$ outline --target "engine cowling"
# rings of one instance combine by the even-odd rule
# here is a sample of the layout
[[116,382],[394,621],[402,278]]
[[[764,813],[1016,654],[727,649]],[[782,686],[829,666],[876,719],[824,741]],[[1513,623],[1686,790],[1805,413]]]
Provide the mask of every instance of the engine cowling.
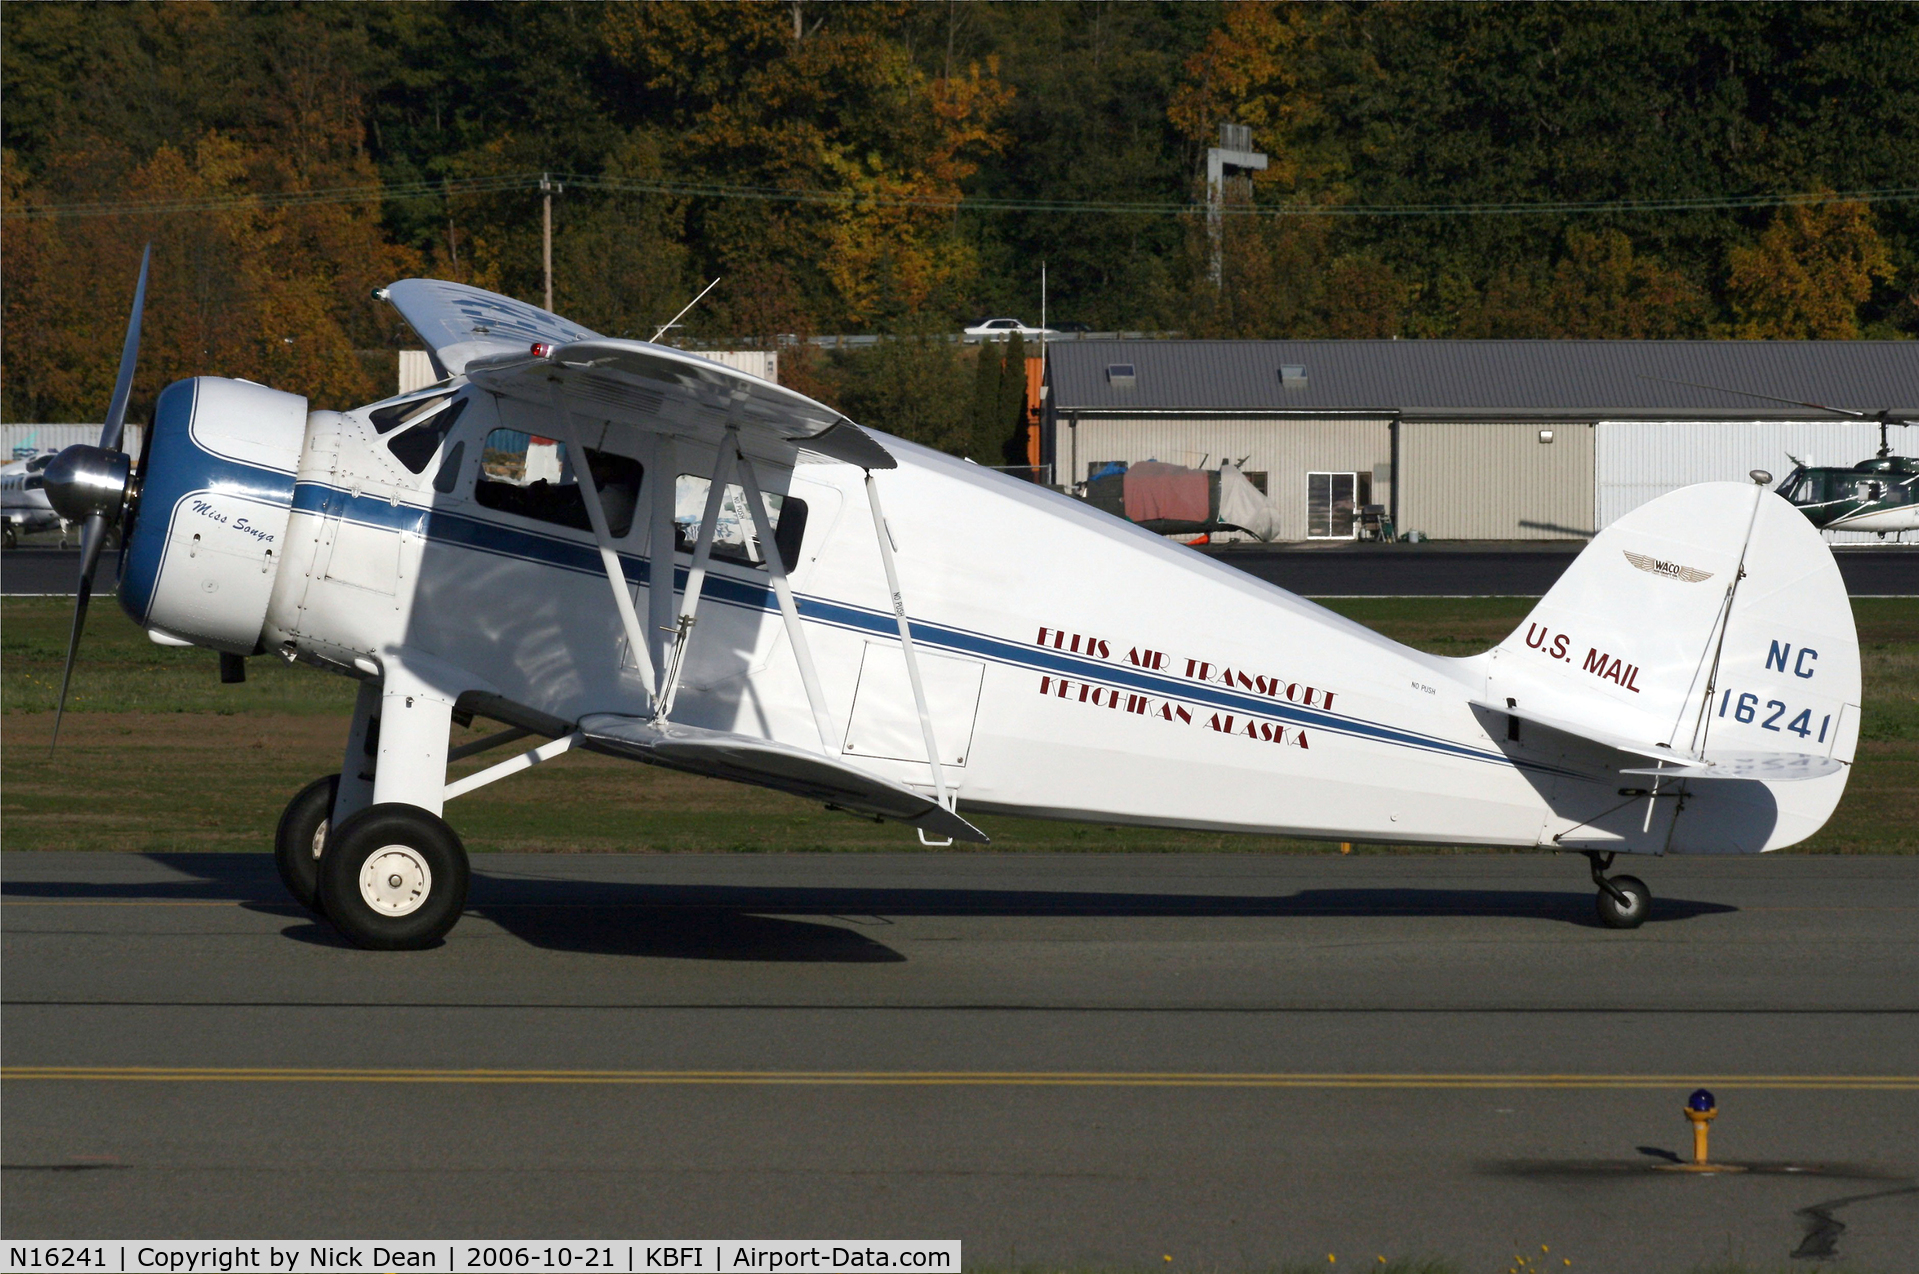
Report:
[[276,574],[282,561],[296,470],[306,431],[307,399],[244,381],[201,376],[172,384],[159,397],[134,515],[124,550],[119,595],[122,608],[143,628],[238,656],[260,653],[263,628]]

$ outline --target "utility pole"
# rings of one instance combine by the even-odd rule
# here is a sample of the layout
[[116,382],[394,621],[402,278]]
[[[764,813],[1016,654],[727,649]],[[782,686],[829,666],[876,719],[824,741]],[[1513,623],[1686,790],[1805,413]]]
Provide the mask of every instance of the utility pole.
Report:
[[549,174],[543,173],[539,188],[543,194],[543,259],[544,281],[544,308],[551,313],[554,307],[552,261],[552,195],[563,190],[563,185],[551,181]]
[[1266,170],[1269,158],[1263,153],[1253,152],[1250,126],[1222,122],[1220,126],[1220,145],[1207,151],[1208,228],[1211,250],[1211,279],[1216,288],[1222,284],[1222,249],[1224,186],[1229,173],[1247,173]]

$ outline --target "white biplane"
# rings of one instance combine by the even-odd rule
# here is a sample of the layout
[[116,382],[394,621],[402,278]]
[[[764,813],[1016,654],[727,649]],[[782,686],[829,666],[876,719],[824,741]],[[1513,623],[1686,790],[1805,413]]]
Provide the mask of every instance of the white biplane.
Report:
[[[929,842],[988,840],[965,816],[978,812],[1373,842],[1534,848],[1587,854],[1606,925],[1637,926],[1651,905],[1642,881],[1605,874],[1615,854],[1760,852],[1799,842],[1822,826],[1842,795],[1859,725],[1860,670],[1849,602],[1830,552],[1799,511],[1755,482],[1697,485],[1651,502],[1600,532],[1510,638],[1470,659],[1427,655],[1070,498],[860,426],[802,395],[675,348],[602,337],[531,305],[449,282],[407,279],[384,290],[444,373],[438,384],[348,412],[311,411],[302,396],[242,381],[198,376],[163,390],[139,465],[117,449],[137,343],[144,274],[101,447],[68,449],[47,471],[47,491],[87,532],[69,675],[103,531],[124,523],[120,605],[159,643],[212,647],[233,679],[248,656],[275,656],[360,681],[341,769],[293,797],[276,836],[287,887],[364,947],[409,949],[437,942],[462,914],[469,864],[443,809],[462,795],[576,748],[777,789],[913,827]],[[530,749],[451,782],[450,761],[529,738]],[[450,749],[450,729],[480,716],[502,731]]]

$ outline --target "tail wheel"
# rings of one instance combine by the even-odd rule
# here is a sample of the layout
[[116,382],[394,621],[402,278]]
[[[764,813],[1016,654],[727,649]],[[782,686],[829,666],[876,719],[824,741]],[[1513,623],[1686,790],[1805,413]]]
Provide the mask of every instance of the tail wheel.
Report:
[[1646,919],[1650,909],[1651,893],[1643,881],[1631,875],[1617,875],[1606,879],[1627,900],[1623,903],[1603,887],[1596,898],[1596,908],[1599,919],[1607,927],[1617,929],[1631,929],[1639,927]]
[[310,910],[319,912],[318,885],[319,866],[337,793],[339,774],[316,779],[293,797],[280,818],[274,842],[275,862],[284,885],[296,901]]
[[463,912],[469,877],[468,857],[458,837],[443,820],[413,805],[386,803],[373,805],[343,820],[327,839],[319,865],[319,896],[326,916],[356,945],[375,950],[419,949],[435,945],[450,931]]

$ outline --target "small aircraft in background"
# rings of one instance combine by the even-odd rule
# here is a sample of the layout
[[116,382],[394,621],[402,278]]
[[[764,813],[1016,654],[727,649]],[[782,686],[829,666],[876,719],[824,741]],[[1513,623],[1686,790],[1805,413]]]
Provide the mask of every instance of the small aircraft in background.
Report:
[[1879,427],[1879,445],[1874,456],[1850,466],[1815,466],[1788,454],[1794,466],[1775,492],[1799,509],[1817,529],[1877,532],[1878,536],[1919,529],[1919,459],[1892,455],[1888,439],[1889,426],[1909,427],[1915,422],[1894,418],[1888,409],[1874,413],[1661,377],[1644,378],[1817,410],[1861,420],[1875,420]]
[[[1881,442],[1874,456],[1849,467],[1815,466],[1789,456],[1795,466],[1776,491],[1796,507],[1820,530],[1875,531],[1879,536],[1919,529],[1919,459],[1891,454],[1886,431],[1890,425],[1910,426],[1913,422],[1893,419],[1884,411],[1876,414]],[[1847,413],[1865,418],[1863,413]]]
[[[458,797],[577,748],[784,791],[856,813],[913,825],[926,843],[988,841],[969,816],[988,813],[1400,844],[1467,844],[1587,855],[1603,924],[1638,926],[1652,904],[1642,880],[1607,873],[1616,854],[1755,853],[1803,841],[1827,820],[1844,790],[1859,728],[1861,674],[1851,608],[1830,550],[1762,473],[1654,499],[1601,531],[1511,637],[1469,659],[1425,654],[1062,494],[869,430],[801,394],[667,346],[606,338],[523,302],[446,281],[408,279],[381,290],[432,352],[438,383],[349,411],[314,411],[301,395],[210,375],[181,380],[161,392],[138,464],[119,447],[137,355],[145,265],[100,446],[68,448],[44,474],[53,505],[85,528],[62,711],[104,534],[123,530],[119,604],[158,643],[215,649],[226,681],[262,656],[356,679],[359,689],[340,768],[293,796],[276,830],[275,855],[288,890],[363,947],[412,949],[440,941],[464,909],[468,856],[443,812]],[[533,738],[533,747],[460,778],[451,762]],[[503,728],[455,748],[451,730],[479,717]]]
[[45,492],[44,471],[57,453],[43,452],[8,461],[0,467],[0,529],[4,534],[4,547],[15,548],[20,534],[58,527],[64,531],[66,523],[54,509]]

